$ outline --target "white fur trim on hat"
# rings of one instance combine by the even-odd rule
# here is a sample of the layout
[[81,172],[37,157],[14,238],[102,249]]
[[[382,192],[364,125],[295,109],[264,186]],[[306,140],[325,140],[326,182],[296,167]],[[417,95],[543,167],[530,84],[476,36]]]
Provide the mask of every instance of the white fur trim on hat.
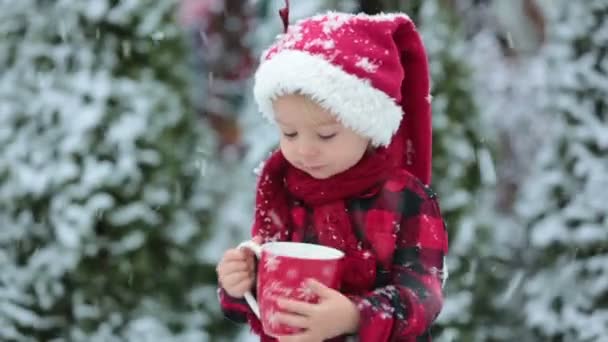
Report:
[[262,62],[255,76],[254,96],[263,115],[274,122],[273,108],[272,103],[278,96],[298,92],[309,96],[321,106],[335,114],[340,122],[360,134],[369,138],[374,146],[387,146],[398,128],[402,117],[402,109],[394,100],[381,90],[374,88],[369,80],[362,79],[348,73],[327,61],[322,57],[309,54],[305,52],[292,50],[285,50]]

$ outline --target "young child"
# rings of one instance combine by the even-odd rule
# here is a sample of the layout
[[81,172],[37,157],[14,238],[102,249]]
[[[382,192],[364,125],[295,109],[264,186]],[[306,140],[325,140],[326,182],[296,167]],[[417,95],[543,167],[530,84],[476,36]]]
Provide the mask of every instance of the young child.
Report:
[[[351,337],[363,342],[408,341],[430,341],[430,327],[442,308],[442,282],[445,278],[444,259],[447,252],[447,235],[435,194],[429,189],[431,166],[431,122],[428,66],[424,47],[413,23],[406,14],[356,15],[331,12],[303,20],[289,27],[264,54],[255,78],[254,94],[262,113],[277,125],[281,136],[279,149],[265,162],[257,187],[255,218],[251,234],[257,242],[282,241],[308,242],[337,248],[345,253],[345,270],[340,291],[333,290],[313,281],[309,286],[320,298],[318,305],[282,299],[278,302],[285,312],[278,317],[282,323],[305,329],[301,334],[281,337],[279,341],[345,341]],[[221,306],[226,316],[236,321],[248,322],[263,342],[277,340],[264,334],[259,321],[242,298],[245,292],[255,288],[254,257],[248,252],[232,249],[226,252],[218,265],[219,293]]]

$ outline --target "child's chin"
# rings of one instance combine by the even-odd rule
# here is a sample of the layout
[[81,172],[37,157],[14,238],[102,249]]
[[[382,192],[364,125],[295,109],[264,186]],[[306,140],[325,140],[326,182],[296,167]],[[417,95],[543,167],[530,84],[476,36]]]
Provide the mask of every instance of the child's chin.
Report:
[[316,179],[327,179],[333,176],[333,174],[331,173],[326,172],[322,172],[306,171],[310,176]]

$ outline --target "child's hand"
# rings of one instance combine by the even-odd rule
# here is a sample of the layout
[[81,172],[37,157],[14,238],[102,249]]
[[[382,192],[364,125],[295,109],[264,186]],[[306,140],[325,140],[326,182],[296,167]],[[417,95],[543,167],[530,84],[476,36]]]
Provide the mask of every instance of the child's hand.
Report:
[[302,328],[306,330],[299,334],[279,337],[279,342],[320,342],[327,339],[341,335],[356,332],[359,324],[359,311],[355,304],[349,299],[336,290],[329,288],[314,280],[309,280],[309,287],[315,294],[319,296],[319,301],[316,305],[305,302],[286,299],[280,299],[278,303],[281,308],[286,312],[277,313],[277,319],[282,323],[297,328]]
[[[224,254],[216,268],[219,282],[228,295],[237,298],[242,298],[247,291],[250,291],[255,281],[255,256],[249,249],[229,249]],[[257,243],[261,243],[261,238],[257,237],[252,240]]]

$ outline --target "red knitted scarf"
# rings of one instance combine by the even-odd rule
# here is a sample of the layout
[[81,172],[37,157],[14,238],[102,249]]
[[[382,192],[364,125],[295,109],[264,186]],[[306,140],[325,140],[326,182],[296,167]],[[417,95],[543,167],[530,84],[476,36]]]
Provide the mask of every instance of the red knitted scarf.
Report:
[[[276,151],[265,163],[257,186],[255,218],[253,234],[262,236],[265,242],[288,240],[293,235],[290,212],[290,204],[295,199],[302,201],[313,211],[312,224],[320,244],[339,249],[346,253],[346,262],[360,262],[360,258],[352,255],[358,243],[352,229],[345,202],[347,199],[359,196],[383,184],[396,170],[399,158],[394,157],[399,148],[380,148],[368,153],[352,168],[326,179],[316,179],[292,166],[284,157],[280,150]],[[355,284],[367,283],[374,279],[347,279],[359,276],[355,274],[344,274],[345,282]],[[375,265],[359,265],[358,266],[375,268]]]

